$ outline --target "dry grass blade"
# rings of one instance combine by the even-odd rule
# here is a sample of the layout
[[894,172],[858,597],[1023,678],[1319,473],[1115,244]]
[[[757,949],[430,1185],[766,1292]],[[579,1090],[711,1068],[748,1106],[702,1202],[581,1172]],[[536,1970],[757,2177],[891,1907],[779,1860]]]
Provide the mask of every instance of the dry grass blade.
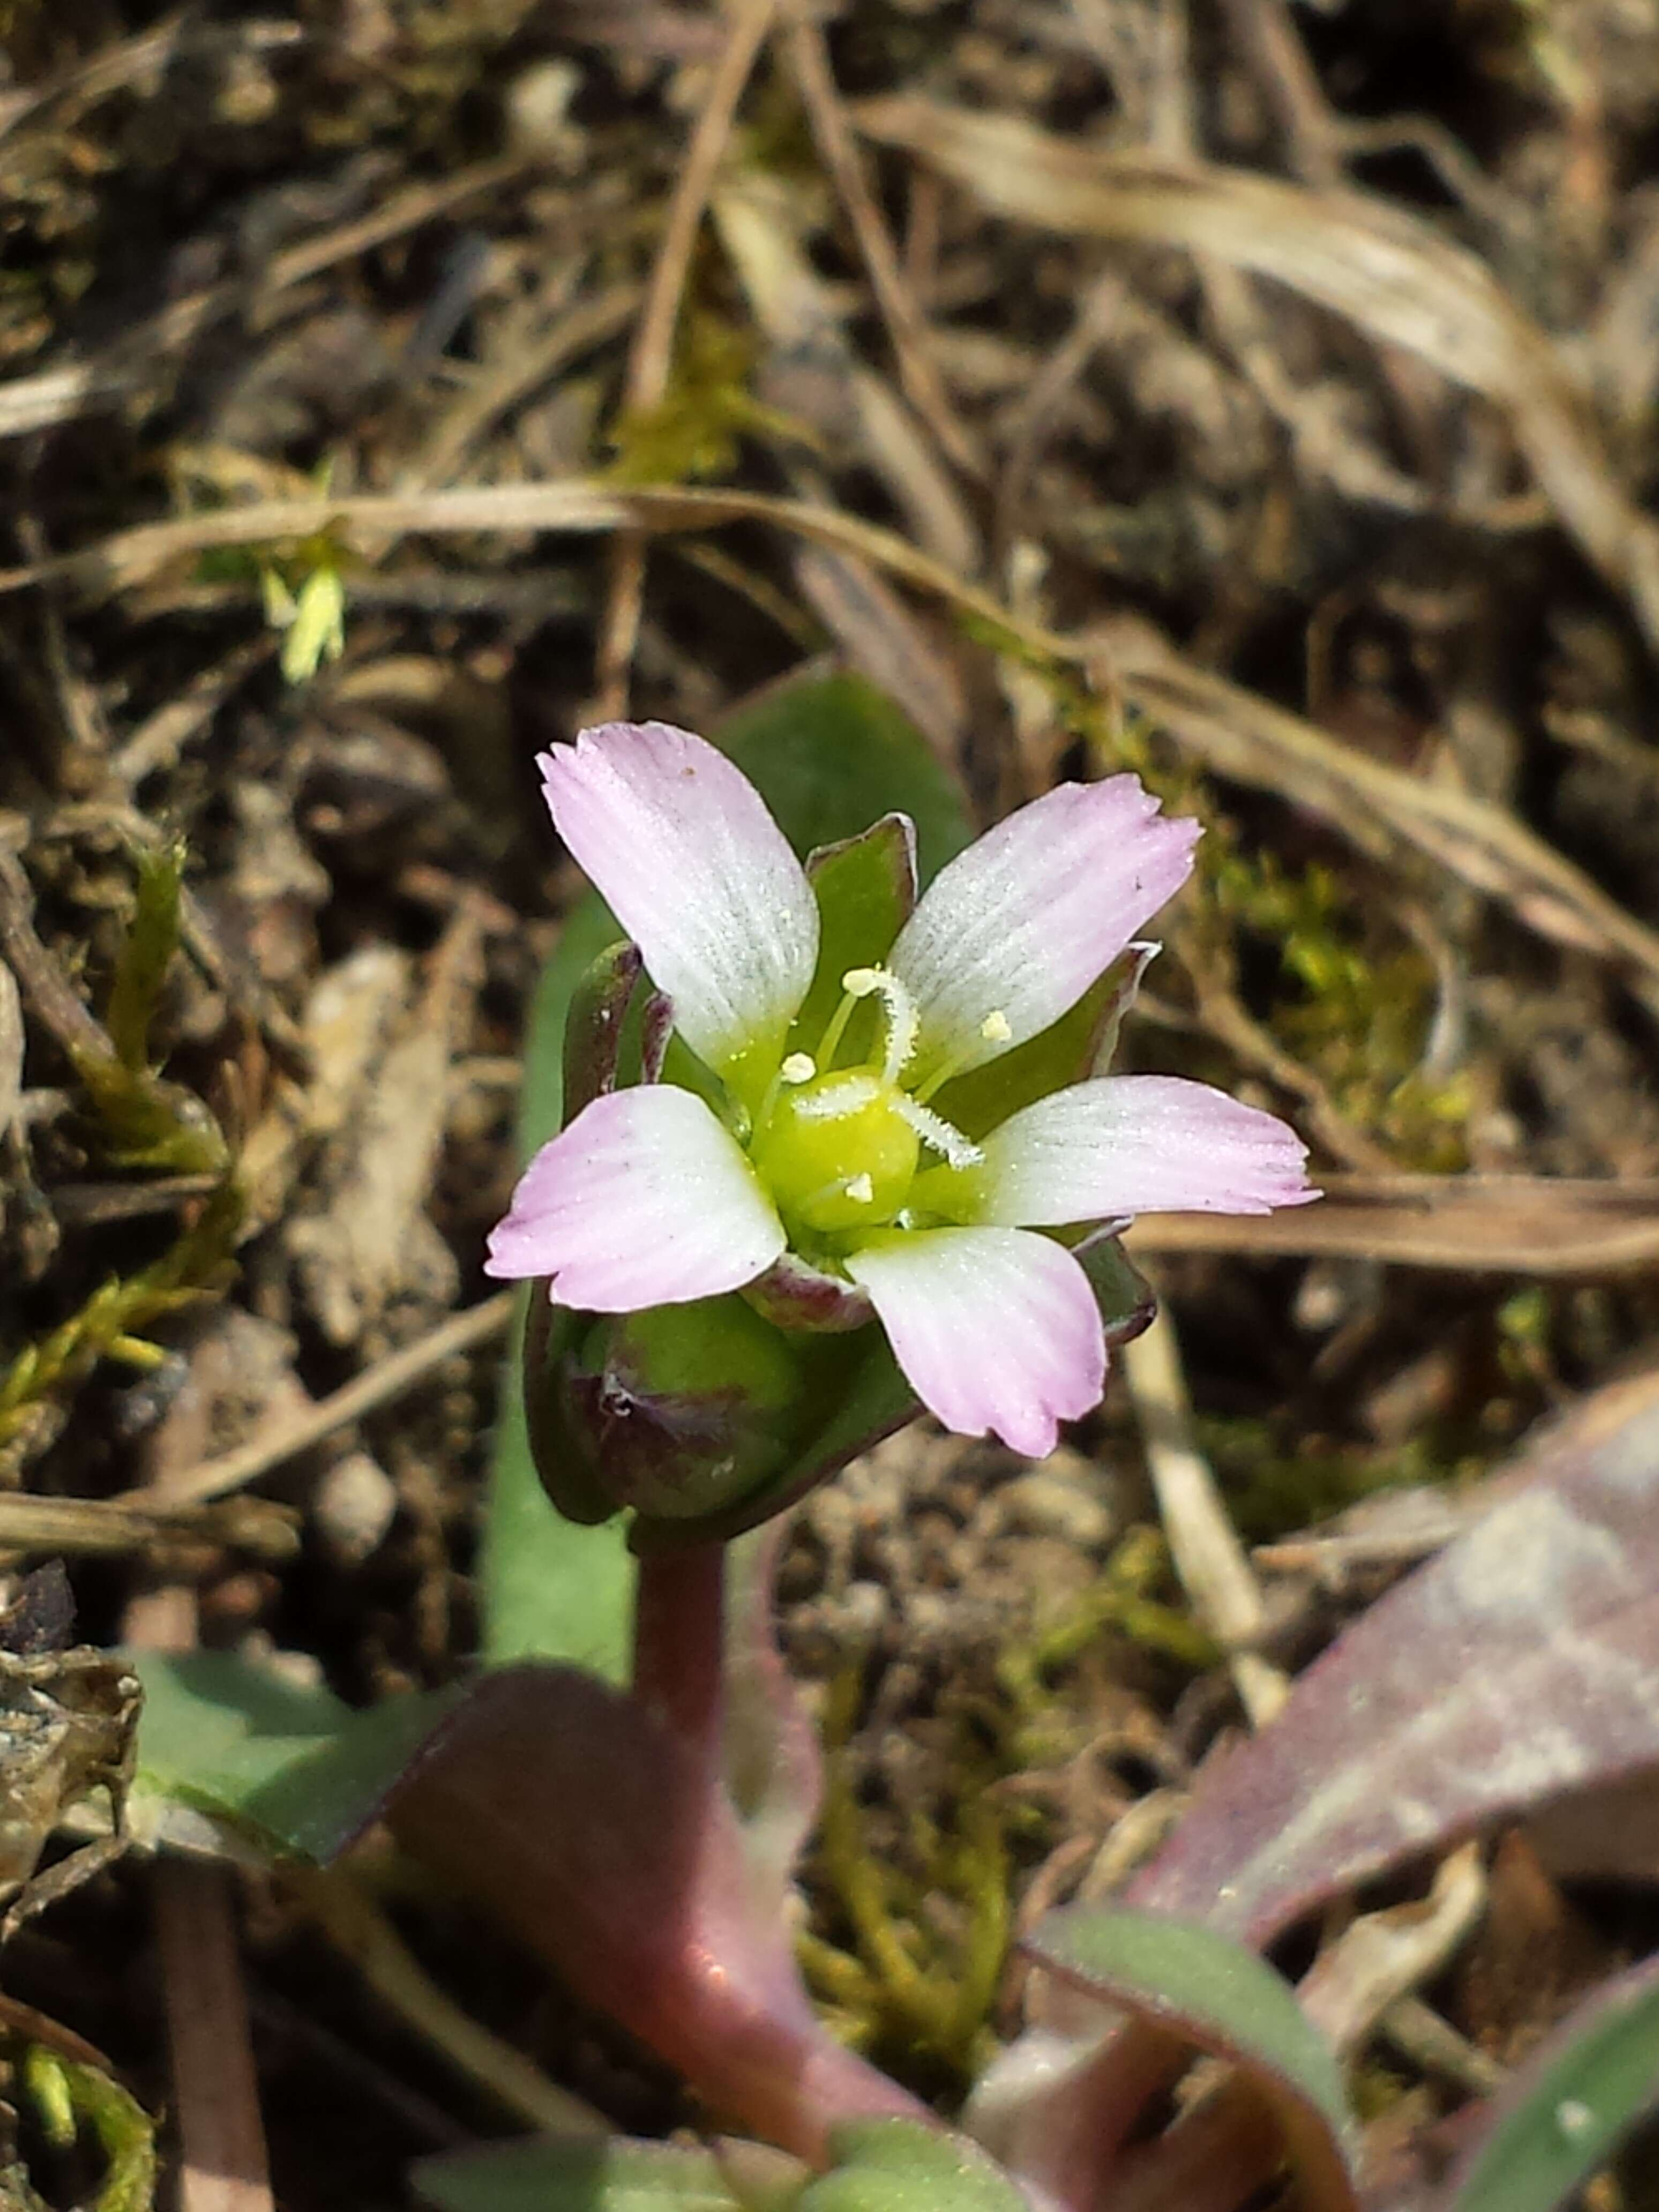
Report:
[[185,1861],[164,1861],[155,1869],[157,1935],[166,1991],[174,2094],[183,2154],[179,2179],[179,2212],[271,2212],[272,2197],[233,1897],[227,1869]]
[[763,523],[870,564],[1063,664],[1100,666],[1114,688],[1218,771],[1319,814],[1366,852],[1387,852],[1395,840],[1422,852],[1477,889],[1508,904],[1522,924],[1552,941],[1592,951],[1617,963],[1659,1000],[1659,937],[1614,902],[1586,875],[1499,808],[1468,795],[1434,787],[1336,744],[1313,725],[1231,683],[1183,663],[1152,626],[1127,620],[1088,639],[1060,635],[1029,623],[892,532],[828,507],[753,493],[665,487],[622,488],[594,478],[548,483],[472,486],[417,494],[270,501],[222,508],[120,532],[87,549],[0,573],[0,594],[58,580],[101,599],[153,580],[177,562],[216,548],[284,543],[329,530],[373,548],[404,535],[536,531],[599,533],[635,527],[672,533],[746,521]]
[[[426,1335],[399,1350],[318,1402],[303,1417],[277,1431],[179,1473],[167,1486],[168,1509],[222,1497],[248,1484],[356,1419],[399,1396],[444,1360],[475,1348],[504,1331],[511,1320],[514,1302],[512,1292],[501,1292],[452,1316]],[[112,1505],[142,1510],[148,1493],[141,1490],[112,1502]]]
[[1322,1178],[1326,1196],[1318,1207],[1261,1218],[1148,1214],[1137,1220],[1126,1237],[1130,1249],[1146,1254],[1189,1251],[1375,1259],[1391,1264],[1462,1273],[1482,1271],[1553,1277],[1589,1277],[1648,1270],[1659,1260],[1659,1185],[1522,1176],[1332,1176]]
[[1286,1686],[1283,1674],[1251,1649],[1266,1620],[1262,1596],[1252,1565],[1228,1516],[1212,1470],[1197,1447],[1178,1342],[1167,1305],[1148,1329],[1123,1346],[1120,1352],[1164,1529],[1179,1577],[1201,1626],[1228,1651],[1236,1687],[1254,1724],[1263,1725],[1282,1704]]
[[161,1544],[229,1547],[266,1560],[282,1562],[297,1556],[301,1541],[294,1515],[280,1504],[258,1499],[235,1501],[234,1510],[174,1502],[143,1488],[119,1499],[55,1498],[22,1492],[0,1494],[0,1553],[85,1556],[134,1554]]
[[3,1136],[15,1115],[21,1097],[25,1043],[21,997],[15,975],[4,959],[0,957],[0,1138]]
[[844,107],[838,94],[822,32],[803,21],[788,31],[786,48],[819,154],[829,169],[853,228],[896,356],[903,390],[932,430],[942,450],[968,475],[982,476],[985,469],[971,435],[957,415],[930,349],[927,325],[908,286],[878,207],[866,181]]
[[[776,0],[741,0],[709,85],[678,176],[630,350],[624,388],[624,410],[635,413],[659,405],[667,391],[674,335],[695,244],[736,118],[737,109],[772,23]],[[612,720],[626,709],[630,670],[642,612],[645,574],[645,538],[630,531],[617,537],[612,547],[610,588],[596,653],[597,719]]]
[[1581,871],[1498,806],[1462,792],[1420,781],[1334,741],[1314,724],[1180,658],[1150,625],[1129,617],[1103,631],[1103,669],[1133,702],[1216,771],[1242,783],[1274,791],[1292,805],[1330,821],[1360,848],[1388,859],[1401,841],[1439,862],[1461,880],[1505,903],[1528,928],[1557,943],[1594,951],[1639,978],[1650,994],[1659,984],[1659,934],[1636,920]]
[[1547,336],[1518,311],[1482,264],[1407,212],[1352,191],[1317,191],[1250,172],[1098,151],[1057,139],[1012,117],[963,111],[902,96],[862,104],[854,118],[868,136],[922,156],[1000,215],[1068,234],[1177,246],[1277,281],[1353,322],[1380,343],[1411,351],[1453,382],[1480,392],[1504,410],[1540,484],[1585,553],[1629,599],[1650,643],[1659,649],[1659,531],[1625,498],[1584,408]]

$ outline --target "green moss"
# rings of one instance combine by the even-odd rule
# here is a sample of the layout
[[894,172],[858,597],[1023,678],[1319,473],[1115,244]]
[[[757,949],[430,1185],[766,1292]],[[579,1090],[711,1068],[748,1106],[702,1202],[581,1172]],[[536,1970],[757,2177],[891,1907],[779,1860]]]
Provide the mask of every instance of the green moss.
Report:
[[1365,1499],[1392,1489],[1467,1481],[1484,1472],[1491,1453],[1469,1449],[1467,1440],[1422,1432],[1386,1450],[1346,1448],[1310,1449],[1303,1439],[1288,1444],[1267,1421],[1200,1415],[1196,1423],[1198,1442],[1224,1488],[1231,1516],[1242,1534],[1252,1541],[1267,1541],[1312,1526]]
[[146,2112],[127,2092],[98,2068],[63,2058],[40,2045],[28,2047],[24,2062],[24,2079],[47,2141],[58,2149],[72,2146],[83,2126],[91,2130],[105,2158],[105,2173],[88,2212],[149,2212],[154,2200],[157,2168],[154,2124]]
[[118,954],[105,1013],[109,1049],[80,1049],[73,1057],[94,1144],[108,1165],[131,1170],[215,1177],[198,1215],[158,1260],[129,1275],[109,1279],[54,1330],[21,1350],[0,1374],[0,1452],[33,1434],[46,1401],[70,1392],[107,1355],[142,1370],[157,1365],[166,1355],[146,1334],[161,1319],[225,1286],[244,1210],[228,1146],[211,1112],[193,1091],[165,1078],[151,1064],[151,1033],[166,974],[178,947],[185,854],[180,846],[137,856],[134,909]]
[[1175,1584],[1166,1544],[1158,1529],[1145,1525],[1128,1531],[1083,1596],[1000,1656],[994,1692],[958,1718],[943,1809],[936,1819],[915,1812],[896,1853],[877,1851],[848,1756],[860,1692],[860,1669],[848,1668],[833,1686],[823,1728],[829,1759],[825,1805],[812,1871],[826,1893],[827,1919],[846,1929],[846,1948],[815,1931],[800,1944],[801,1964],[835,2030],[926,2091],[964,2089],[990,2049],[990,2016],[1011,1938],[1015,1864],[1048,1848],[1049,1815],[1039,1806],[995,1785],[1036,1769],[1056,1768],[1075,1755],[1098,1723],[1076,1710],[1067,1673],[1087,1647],[1109,1631],[1144,1650],[1196,1670],[1218,1662],[1218,1650],[1164,1595]]
[[847,1670],[833,1689],[825,1725],[830,1766],[815,1867],[850,1936],[850,1952],[812,1935],[799,1946],[802,1967],[844,2039],[907,2070],[943,2071],[963,2088],[988,2053],[988,2019],[1010,1939],[1011,1865],[999,1802],[987,1785],[997,1778],[997,1764],[963,1743],[962,1785],[949,1826],[914,1816],[902,1868],[872,1850],[847,1753],[860,1686],[856,1668]]
[[747,387],[755,357],[751,338],[714,314],[692,312],[685,319],[667,391],[657,405],[623,413],[611,432],[616,457],[607,474],[619,484],[676,483],[713,480],[729,476],[737,466],[740,440],[747,434],[810,445],[817,442],[804,425],[757,400]]

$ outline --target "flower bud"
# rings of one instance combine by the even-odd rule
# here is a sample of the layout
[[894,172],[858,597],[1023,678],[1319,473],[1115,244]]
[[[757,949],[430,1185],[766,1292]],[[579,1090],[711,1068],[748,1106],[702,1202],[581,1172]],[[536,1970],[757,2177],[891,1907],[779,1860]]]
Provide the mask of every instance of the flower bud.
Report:
[[764,1483],[785,1464],[798,1423],[805,1382],[801,1359],[788,1340],[734,1294],[623,1315],[594,1316],[569,1350],[552,1385],[559,1394],[563,1420],[614,1505],[630,1507],[647,1518],[687,1520],[721,1510]]

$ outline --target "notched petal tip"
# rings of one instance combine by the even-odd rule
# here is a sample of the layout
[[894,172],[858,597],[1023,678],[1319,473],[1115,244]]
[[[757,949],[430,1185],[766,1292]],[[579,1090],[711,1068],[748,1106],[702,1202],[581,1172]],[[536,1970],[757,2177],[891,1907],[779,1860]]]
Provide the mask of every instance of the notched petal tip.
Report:
[[675,1001],[678,1027],[695,1051],[722,1073],[758,1045],[767,1050],[780,1039],[811,985],[818,943],[818,908],[802,867],[753,787],[726,755],[693,733],[665,723],[598,725],[538,758],[546,797],[560,836],[640,948],[653,979]]
[[1013,1115],[985,1140],[986,1160],[977,1183],[982,1220],[999,1223],[1054,1226],[1170,1210],[1258,1214],[1309,1202],[1320,1194],[1305,1178],[1306,1148],[1289,1124],[1206,1085],[1177,1077],[1128,1076],[1093,1079],[1037,1101]]
[[877,1239],[848,1258],[848,1273],[868,1291],[900,1367],[922,1401],[948,1429],[970,1437],[993,1432],[1013,1450],[1039,1459],[1055,1448],[1060,1421],[1078,1419],[1100,1401],[1106,1369],[1103,1323],[1089,1282],[1075,1256],[1051,1240],[1027,1231],[989,1227],[917,1231]]
[[1168,817],[1136,777],[1126,773],[1097,784],[1063,784],[999,823],[940,872],[898,939],[890,963],[915,995],[921,1014],[921,1073],[969,1071],[1036,1035],[1071,1008],[1188,878],[1201,825],[1189,817]]

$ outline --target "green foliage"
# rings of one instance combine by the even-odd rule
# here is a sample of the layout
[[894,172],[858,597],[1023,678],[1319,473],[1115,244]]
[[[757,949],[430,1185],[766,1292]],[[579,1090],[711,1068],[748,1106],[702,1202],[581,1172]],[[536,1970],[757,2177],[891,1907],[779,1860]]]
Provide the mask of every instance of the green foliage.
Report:
[[799,2212],[1020,2212],[1026,2201],[1018,2189],[975,2143],[911,2121],[893,2118],[844,2122],[833,2131],[831,2171],[811,2183],[799,2199]]
[[490,2144],[421,2161],[410,2175],[416,2194],[441,2212],[739,2212],[739,2203],[715,2154],[703,2148],[616,2139],[570,2141],[544,2139]]
[[[257,582],[267,623],[284,635],[279,665],[287,681],[296,684],[311,679],[325,659],[338,659],[344,648],[345,574],[352,556],[331,528],[325,527],[303,538],[262,545],[210,549],[199,556],[196,571],[203,582]],[[197,507],[216,508],[240,497],[327,497],[334,465],[326,455],[309,475],[223,448],[174,451],[171,469],[181,501]]]
[[1245,1538],[1262,1542],[1315,1524],[1372,1496],[1394,1489],[1471,1480],[1484,1471],[1494,1447],[1489,1437],[1483,1450],[1474,1449],[1469,1441],[1424,1430],[1389,1449],[1312,1445],[1304,1439],[1286,1440],[1267,1422],[1244,1417],[1199,1416],[1197,1438],[1224,1487],[1231,1517]]
[[156,1172],[219,1175],[228,1168],[228,1148],[212,1116],[196,1094],[160,1075],[151,1064],[150,1036],[166,975],[178,949],[185,849],[177,843],[135,854],[136,883],[133,914],[119,945],[105,1015],[112,1050],[82,1048],[74,1054],[75,1066],[94,1114],[103,1154],[112,1166]]
[[182,842],[175,842],[156,851],[140,850],[136,858],[137,881],[134,912],[118,955],[106,1015],[106,1026],[122,1066],[134,1073],[148,1067],[150,1030],[165,976],[179,942],[179,919],[185,851]]
[[1316,864],[1292,872],[1271,853],[1248,855],[1224,837],[1200,856],[1221,917],[1241,933],[1268,945],[1277,952],[1281,980],[1268,1020],[1274,1032],[1296,1056],[1319,1074],[1346,1116],[1422,1168],[1449,1171],[1464,1164],[1462,1132],[1472,1103],[1463,1085],[1431,1081],[1419,1072],[1436,984],[1431,963],[1409,943],[1377,953],[1369,949],[1363,908],[1328,869]]
[[1448,2185],[1447,2212],[1558,2212],[1592,2174],[1604,2166],[1636,2123],[1654,2106],[1659,2078],[1659,1981],[1650,1961],[1597,1990],[1528,2064],[1523,2075],[1504,2094],[1489,2128],[1461,2161]]
[[1103,2008],[1125,2008],[1210,2053],[1237,2062],[1275,2112],[1284,2133],[1285,2151],[1300,2185],[1297,2199],[1313,2212],[1359,2212],[1349,2164],[1351,2118],[1343,2075],[1334,2051],[1300,2008],[1292,1988],[1271,1966],[1242,1944],[1203,1925],[1120,1906],[1073,1905],[1047,1916],[1026,1940],[1030,1954],[1080,1993],[1098,1997]]
[[1040,1763],[1054,1756],[1056,1747],[1056,1698],[1051,1679],[1071,1665],[1104,1633],[1114,1632],[1144,1650],[1197,1673],[1219,1662],[1222,1655],[1210,1638],[1164,1595],[1176,1589],[1166,1542],[1158,1528],[1143,1523],[1126,1531],[1086,1590],[1056,1618],[1043,1624],[1029,1641],[1010,1644],[997,1666],[999,1685],[1010,1703],[1010,1761],[1012,1765]]
[[27,1432],[40,1401],[79,1382],[102,1358],[112,1355],[143,1370],[158,1365],[166,1354],[142,1335],[159,1320],[224,1285],[241,1213],[240,1193],[226,1183],[210,1198],[198,1218],[157,1261],[128,1277],[109,1280],[53,1332],[20,1352],[0,1377],[0,1451]]
[[130,1276],[110,1279],[48,1335],[21,1349],[0,1376],[0,1451],[28,1435],[47,1398],[74,1387],[106,1355],[143,1370],[159,1364],[166,1354],[143,1334],[165,1316],[224,1286],[228,1276],[243,1208],[225,1140],[213,1116],[195,1093],[163,1078],[150,1064],[150,1034],[165,975],[178,945],[185,854],[177,846],[137,855],[135,911],[118,952],[106,1014],[109,1048],[84,1047],[72,1055],[98,1146],[111,1166],[220,1178],[197,1218],[160,1258]]
[[455,1690],[403,1697],[356,1712],[324,1688],[301,1690],[231,1654],[197,1652],[181,1655],[137,1654],[131,1661],[145,1689],[137,1741],[137,1795],[183,1802],[246,1834],[271,1855],[328,1862],[379,1812],[386,1791],[465,1692]]

